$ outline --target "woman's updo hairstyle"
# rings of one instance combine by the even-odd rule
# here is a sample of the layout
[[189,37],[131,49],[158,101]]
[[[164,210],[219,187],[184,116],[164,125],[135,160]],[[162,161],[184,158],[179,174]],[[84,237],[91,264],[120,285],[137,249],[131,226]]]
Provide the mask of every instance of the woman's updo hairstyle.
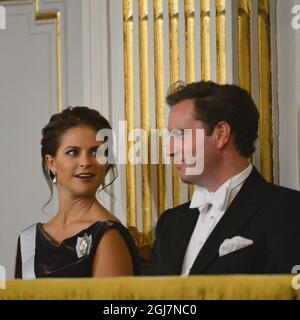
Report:
[[[53,183],[54,175],[48,168],[46,161],[46,155],[56,156],[60,143],[61,138],[66,131],[71,128],[82,127],[87,127],[93,129],[97,132],[102,129],[111,129],[109,122],[96,110],[81,106],[74,107],[69,107],[61,112],[53,115],[50,119],[49,123],[42,129],[41,149],[42,165],[42,169],[51,193],[51,197],[44,207],[51,201],[53,194]],[[113,173],[113,178],[110,183],[102,187],[99,191],[103,190],[113,182],[117,176],[115,164],[107,164],[107,172],[112,169]]]

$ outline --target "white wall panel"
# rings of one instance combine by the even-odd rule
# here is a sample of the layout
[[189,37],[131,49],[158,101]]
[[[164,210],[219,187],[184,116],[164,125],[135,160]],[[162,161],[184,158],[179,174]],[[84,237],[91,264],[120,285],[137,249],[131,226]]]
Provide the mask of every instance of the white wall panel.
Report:
[[299,131],[300,123],[299,119],[300,101],[300,66],[299,62],[300,50],[300,29],[296,30],[293,29],[291,23],[294,16],[292,13],[292,7],[297,4],[300,5],[300,0],[291,0],[287,1],[278,1],[277,6],[277,33],[278,65],[278,93],[279,115],[279,176],[280,184],[292,188],[299,189],[299,146],[300,138]]
[[[2,183],[0,185],[0,264],[6,266],[8,278],[12,277],[17,238],[21,230],[33,223],[43,222],[56,212],[56,206],[55,199],[46,207],[47,215],[42,212],[42,208],[48,199],[50,194],[42,173],[40,151],[41,130],[49,120],[51,115],[57,112],[57,95],[56,30],[54,21],[42,22],[35,21],[32,1],[19,1],[11,3],[4,3],[7,14],[7,30],[0,30],[0,113],[0,148],[1,163],[0,174]],[[62,14],[62,69],[63,73],[62,96],[63,109],[66,105],[83,105],[82,67],[83,69],[81,10],[81,0],[68,1],[41,1],[40,10],[60,10]]]

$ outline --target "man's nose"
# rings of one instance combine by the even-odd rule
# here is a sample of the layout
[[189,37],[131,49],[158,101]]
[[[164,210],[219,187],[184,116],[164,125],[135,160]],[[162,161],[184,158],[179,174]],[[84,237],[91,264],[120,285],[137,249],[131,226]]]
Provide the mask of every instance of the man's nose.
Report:
[[173,157],[175,153],[174,140],[174,138],[170,138],[170,140],[166,146],[166,155],[170,157]]

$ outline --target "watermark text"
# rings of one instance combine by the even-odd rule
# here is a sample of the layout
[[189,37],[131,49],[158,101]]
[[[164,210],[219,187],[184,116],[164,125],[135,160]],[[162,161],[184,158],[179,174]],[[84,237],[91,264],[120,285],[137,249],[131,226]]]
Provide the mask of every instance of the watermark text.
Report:
[[300,289],[300,265],[295,265],[292,269],[291,273],[293,274],[297,274],[292,278],[291,282],[291,286],[296,290]]
[[292,7],[292,11],[291,12],[293,16],[292,20],[291,21],[291,25],[294,30],[299,30],[300,28],[300,5],[296,5]]
[[6,10],[4,6],[2,5],[0,5],[0,30],[5,30],[6,28]]
[[6,289],[6,271],[4,266],[0,265],[0,289]]
[[97,132],[96,140],[103,142],[99,147],[96,155],[98,163],[102,165],[111,164],[130,164],[134,165],[143,164],[170,164],[172,156],[176,165],[183,165],[187,175],[198,175],[202,173],[204,168],[204,129],[173,129],[171,132],[166,129],[153,129],[147,130],[139,128],[134,129],[127,132],[127,121],[120,121],[118,130],[114,131],[110,129],[102,129]]

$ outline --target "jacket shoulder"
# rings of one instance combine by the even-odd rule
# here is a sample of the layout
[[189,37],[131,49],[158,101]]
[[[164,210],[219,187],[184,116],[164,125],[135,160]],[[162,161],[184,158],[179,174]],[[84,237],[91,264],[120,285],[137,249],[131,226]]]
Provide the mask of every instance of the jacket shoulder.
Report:
[[157,222],[156,227],[156,232],[158,232],[162,229],[166,229],[170,230],[174,227],[182,225],[183,222],[187,219],[187,215],[195,213],[198,215],[199,213],[198,209],[189,209],[190,203],[191,202],[187,202],[173,208],[171,208],[163,212],[160,216]]
[[171,219],[175,217],[175,216],[178,217],[183,216],[187,211],[192,210],[194,210],[189,208],[190,204],[190,200],[189,202],[184,203],[175,207],[168,209],[162,213],[159,219]]
[[272,197],[274,202],[282,201],[283,200],[287,199],[291,199],[300,201],[300,191],[281,186],[271,183],[268,182],[266,188],[266,193],[271,197]]

